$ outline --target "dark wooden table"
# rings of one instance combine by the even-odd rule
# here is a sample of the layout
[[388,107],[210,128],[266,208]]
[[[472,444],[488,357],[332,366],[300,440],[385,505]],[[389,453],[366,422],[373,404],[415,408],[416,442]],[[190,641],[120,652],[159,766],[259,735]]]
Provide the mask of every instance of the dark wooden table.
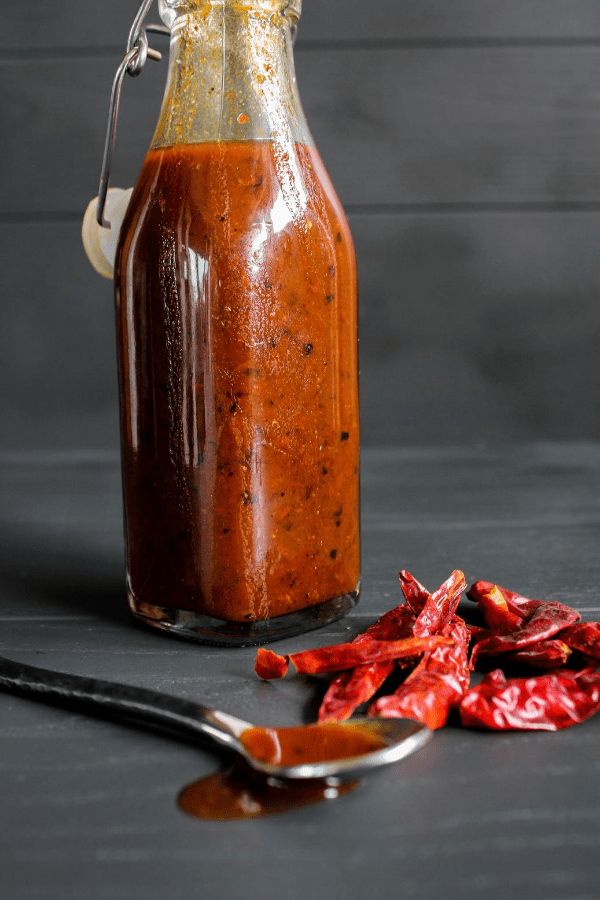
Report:
[[[215,824],[188,819],[174,804],[179,788],[217,765],[211,753],[166,738],[0,695],[1,897],[5,900],[174,900],[181,898],[358,898],[376,897],[592,900],[600,891],[600,718],[559,734],[490,735],[449,728],[438,734],[427,748],[340,801],[261,821]],[[216,705],[245,718],[269,724],[298,723],[314,715],[319,687],[298,677],[278,684],[259,683],[253,674],[253,651],[209,649],[155,635],[133,625],[124,606],[119,472],[115,456],[77,455],[2,457],[0,652],[22,661],[156,688]],[[467,577],[497,580],[531,595],[564,598],[593,620],[600,614],[600,446],[544,445],[502,450],[478,449],[367,450],[364,455],[364,591],[361,605],[351,617],[325,630],[278,645],[283,651],[347,638],[397,600],[396,570],[408,566],[429,586],[437,585],[453,567],[464,567]]]

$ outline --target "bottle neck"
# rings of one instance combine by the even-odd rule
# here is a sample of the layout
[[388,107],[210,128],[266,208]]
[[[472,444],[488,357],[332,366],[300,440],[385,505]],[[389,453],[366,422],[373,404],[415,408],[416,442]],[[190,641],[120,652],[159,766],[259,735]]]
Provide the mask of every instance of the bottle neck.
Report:
[[158,125],[152,143],[153,148],[185,143],[270,140],[283,147],[291,143],[312,143],[298,93],[295,75],[291,21],[286,16],[269,11],[254,3],[212,3],[199,3],[173,22],[168,80]]

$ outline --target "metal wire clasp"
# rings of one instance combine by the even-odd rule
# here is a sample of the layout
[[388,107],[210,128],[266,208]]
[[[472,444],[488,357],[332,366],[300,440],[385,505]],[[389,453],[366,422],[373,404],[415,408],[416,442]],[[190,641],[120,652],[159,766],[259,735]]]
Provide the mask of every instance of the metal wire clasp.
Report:
[[157,61],[162,60],[162,54],[149,46],[147,32],[169,36],[170,31],[165,25],[144,23],[154,0],[143,0],[129,32],[125,55],[116,72],[111,91],[108,120],[99,186],[96,219],[101,227],[110,229],[111,225],[104,217],[107,195],[109,186],[112,161],[116,141],[118,120],[122,88],[125,74],[135,77],[140,74],[148,58]]

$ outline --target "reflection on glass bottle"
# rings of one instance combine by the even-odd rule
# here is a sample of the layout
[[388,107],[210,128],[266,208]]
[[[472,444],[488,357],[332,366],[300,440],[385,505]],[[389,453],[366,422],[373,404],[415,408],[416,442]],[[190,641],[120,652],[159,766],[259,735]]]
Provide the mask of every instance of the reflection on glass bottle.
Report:
[[358,595],[360,573],[358,471],[358,413],[355,258],[348,223],[309,134],[296,90],[290,32],[299,15],[299,0],[173,0],[162,4],[165,21],[173,28],[170,72],[159,123],[122,228],[116,268],[116,284],[129,597],[132,611],[145,622],[218,643],[249,643],[271,639],[325,623],[347,611]]

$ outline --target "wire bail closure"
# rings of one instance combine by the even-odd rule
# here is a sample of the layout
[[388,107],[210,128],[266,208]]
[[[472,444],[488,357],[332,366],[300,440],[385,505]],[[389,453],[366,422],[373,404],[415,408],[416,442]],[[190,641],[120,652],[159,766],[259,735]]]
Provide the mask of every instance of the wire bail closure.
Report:
[[113,81],[110,98],[108,119],[99,185],[96,218],[97,222],[101,227],[110,229],[111,225],[104,217],[112,163],[115,146],[122,89],[125,76],[137,77],[143,69],[148,58],[159,62],[162,58],[162,54],[149,46],[147,32],[169,36],[171,31],[166,26],[157,24],[144,24],[154,0],[143,0],[129,32],[125,55],[118,68]]
[[[111,224],[104,217],[109,186],[112,163],[116,141],[118,121],[123,82],[126,74],[132,77],[137,77],[143,69],[148,58],[157,61],[162,61],[162,54],[149,46],[147,33],[170,36],[171,32],[167,26],[160,24],[144,24],[154,0],[143,0],[132,24],[128,37],[125,54],[115,74],[111,91],[107,126],[99,185],[96,213],[96,221],[101,228],[111,229]],[[297,35],[297,22],[291,25],[292,39],[294,43]]]

